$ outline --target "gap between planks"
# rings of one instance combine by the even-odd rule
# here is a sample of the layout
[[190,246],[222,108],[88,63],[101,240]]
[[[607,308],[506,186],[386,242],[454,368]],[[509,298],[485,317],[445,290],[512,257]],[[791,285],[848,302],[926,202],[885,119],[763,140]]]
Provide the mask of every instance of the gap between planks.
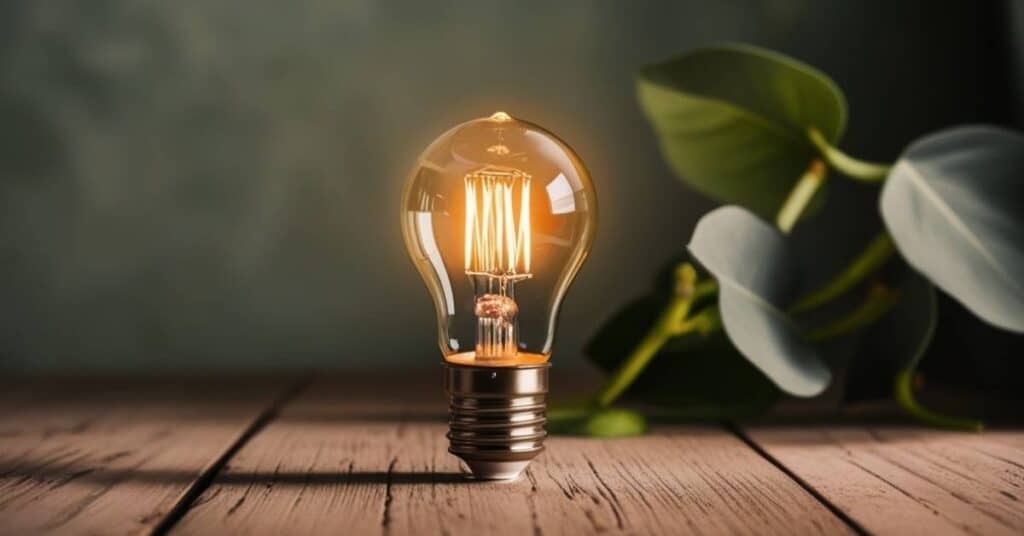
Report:
[[836,505],[831,502],[821,493],[780,461],[765,450],[751,438],[738,426],[733,423],[723,423],[724,427],[755,452],[805,490],[821,504],[858,534],[863,535],[872,534]]
[[307,375],[295,381],[291,387],[287,388],[260,413],[253,420],[225,450],[222,454],[206,467],[181,495],[165,516],[146,534],[155,535],[166,535],[174,525],[184,517],[193,504],[214,481],[221,471],[234,456],[241,449],[276,417],[284,406],[312,383],[313,375]]
[[895,423],[851,424],[812,427],[788,425],[774,426],[754,426],[743,430],[758,446],[785,465],[870,532],[884,534],[910,534],[1019,535],[1024,524],[1024,515],[1018,496],[1024,480],[1024,437],[1019,428],[989,430],[984,434],[948,431]]

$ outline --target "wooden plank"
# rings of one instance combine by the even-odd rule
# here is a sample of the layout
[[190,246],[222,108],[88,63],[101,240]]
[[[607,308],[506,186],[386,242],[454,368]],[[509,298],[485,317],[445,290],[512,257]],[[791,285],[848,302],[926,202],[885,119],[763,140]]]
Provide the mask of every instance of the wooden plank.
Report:
[[1018,447],[1024,439],[1024,432],[999,431],[976,434],[941,431],[909,426],[776,426],[752,427],[745,432],[754,443],[866,530],[879,534],[1024,534],[1024,450]]
[[382,390],[387,383],[367,380],[360,386],[351,382],[321,381],[283,409],[278,418],[247,443],[173,530],[190,534],[252,533],[479,534],[677,533],[838,534],[850,532],[848,527],[790,478],[726,430],[708,427],[663,427],[647,437],[612,440],[559,437],[549,439],[547,452],[536,460],[523,478],[515,482],[491,483],[464,481],[457,460],[446,452],[443,398],[437,383],[419,392]]
[[[443,417],[438,398],[432,402],[422,394],[406,389],[396,393],[380,387],[387,385],[388,379],[366,377],[359,381],[322,381],[316,383],[282,409],[277,418],[238,452],[182,520],[173,527],[173,532],[209,534],[241,532],[274,534],[287,533],[306,534],[320,532],[361,534],[381,531],[387,523],[386,506],[392,486],[406,485],[406,476],[396,470],[394,459],[412,446],[406,436],[409,423],[416,421],[436,422]],[[411,400],[427,400],[419,409]],[[434,397],[441,397],[435,386]]]
[[52,533],[61,534],[145,532],[157,527],[174,506],[185,499],[192,485],[281,394],[287,382],[279,380],[248,382],[243,387],[207,381],[123,380],[123,381],[32,382],[6,390],[4,411],[0,411],[0,534]]

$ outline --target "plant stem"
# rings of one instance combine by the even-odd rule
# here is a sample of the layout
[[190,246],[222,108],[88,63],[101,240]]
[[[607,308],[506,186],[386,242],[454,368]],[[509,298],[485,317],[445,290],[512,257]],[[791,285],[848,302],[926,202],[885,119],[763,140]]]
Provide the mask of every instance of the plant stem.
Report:
[[598,395],[597,402],[599,406],[606,407],[612,404],[631,384],[668,340],[680,334],[677,326],[687,313],[691,303],[689,298],[673,297],[672,301],[652,328],[644,337],[618,369],[608,383]]
[[708,335],[721,327],[721,318],[718,305],[713,305],[704,309],[699,313],[683,321],[679,326],[675,335],[678,336],[688,333],[698,333],[702,335]]
[[682,263],[675,270],[675,290],[669,303],[651,329],[618,368],[597,397],[597,404],[602,407],[608,407],[627,389],[669,339],[696,329],[700,329],[704,326],[698,323],[688,324],[684,322],[692,306],[695,302],[712,293],[717,289],[717,284],[713,281],[698,282],[696,269],[689,263]]
[[886,178],[891,167],[883,164],[859,160],[849,156],[832,146],[821,132],[812,126],[807,133],[811,142],[818,150],[821,156],[831,166],[847,177],[863,182],[874,183],[881,182]]
[[845,316],[830,324],[808,334],[808,339],[814,341],[830,339],[855,331],[874,322],[890,310],[899,301],[899,293],[881,284],[877,284],[872,287],[867,296],[860,306]]
[[778,213],[776,219],[777,226],[784,233],[789,233],[825,179],[827,170],[823,162],[815,157],[811,162],[808,168],[796,183]]
[[921,421],[934,426],[958,430],[982,431],[984,427],[980,421],[970,419],[944,416],[933,412],[921,406],[916,400],[913,393],[913,380],[916,367],[916,361],[896,375],[894,387],[895,397],[900,406],[909,413]]
[[875,237],[863,251],[841,272],[835,276],[823,286],[800,299],[789,309],[789,313],[801,313],[821,306],[844,293],[859,283],[866,277],[873,273],[889,259],[895,250],[892,238],[887,232],[883,231]]
[[714,294],[718,291],[718,285],[716,280],[709,279],[697,283],[694,288],[693,293],[693,303],[697,303],[701,301],[705,298]]

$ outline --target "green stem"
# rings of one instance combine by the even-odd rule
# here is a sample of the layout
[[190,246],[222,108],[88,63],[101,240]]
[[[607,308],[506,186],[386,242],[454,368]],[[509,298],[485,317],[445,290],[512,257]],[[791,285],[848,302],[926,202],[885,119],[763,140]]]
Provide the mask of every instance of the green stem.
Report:
[[597,396],[597,404],[602,407],[606,407],[612,404],[633,382],[668,340],[680,334],[679,325],[688,312],[692,301],[691,297],[681,297],[675,296],[656,323],[617,370],[608,383]]
[[891,167],[883,164],[859,160],[849,156],[832,146],[821,132],[812,126],[807,133],[811,142],[818,150],[821,156],[831,166],[847,177],[863,182],[874,183],[881,182],[886,178]]
[[715,292],[718,284],[712,280],[698,282],[698,275],[695,268],[689,263],[682,263],[675,270],[675,289],[671,300],[650,330],[616,371],[597,397],[597,404],[602,407],[609,406],[628,388],[669,339],[694,330],[702,329],[705,324],[684,322],[694,303]]
[[694,288],[693,293],[692,300],[694,304],[698,303],[708,297],[717,293],[718,289],[717,280],[709,279],[697,283]]
[[827,171],[822,161],[814,158],[807,169],[794,186],[777,215],[776,220],[777,227],[784,233],[789,233],[802,214],[825,179]]
[[826,340],[853,332],[876,321],[886,313],[898,302],[899,293],[888,288],[878,283],[869,291],[868,295],[860,306],[845,316],[830,324],[808,334],[808,339],[814,341]]
[[895,397],[900,406],[917,419],[928,424],[939,427],[958,430],[977,431],[982,431],[984,427],[980,421],[970,419],[944,416],[933,412],[920,405],[916,400],[913,393],[913,381],[916,363],[912,363],[909,367],[899,372],[896,377],[894,387]]
[[844,293],[859,283],[866,277],[873,273],[889,259],[895,250],[891,236],[884,231],[873,239],[865,249],[841,272],[835,276],[823,286],[805,296],[790,308],[789,313],[801,313],[821,306]]
[[680,323],[673,335],[680,336],[689,333],[698,333],[702,335],[707,335],[721,327],[721,319],[718,306],[714,304],[704,309],[699,313]]

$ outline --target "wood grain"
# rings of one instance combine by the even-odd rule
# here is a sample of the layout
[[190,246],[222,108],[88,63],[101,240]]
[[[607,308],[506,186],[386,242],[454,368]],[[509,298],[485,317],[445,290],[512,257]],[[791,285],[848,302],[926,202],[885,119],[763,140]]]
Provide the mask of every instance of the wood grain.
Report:
[[227,388],[215,381],[115,381],[35,382],[6,388],[0,415],[0,534],[62,533],[143,533],[159,525],[201,475],[283,391],[285,381],[248,382],[244,388]]
[[395,379],[362,375],[349,378],[322,378],[285,405],[279,399],[295,385],[292,379],[226,383],[213,380],[20,383],[0,390],[0,534],[51,533],[135,533],[166,529],[188,534],[259,533],[452,534],[649,534],[834,534],[858,530],[880,534],[1024,534],[1024,433],[1010,429],[968,435],[894,424],[762,425],[731,431],[711,426],[662,426],[645,437],[611,440],[556,436],[520,481],[503,483],[465,481],[457,460],[446,452],[444,400],[437,380],[395,384]]
[[457,534],[701,533],[710,534],[842,534],[850,529],[805,490],[729,432],[713,427],[666,427],[647,437],[613,440],[556,437],[549,440],[548,449],[519,481],[502,483],[464,481],[457,460],[446,452],[443,400],[438,384],[415,393],[407,388],[393,393],[378,386],[323,380],[285,407],[279,416],[241,450],[173,530],[190,534],[250,533]]
[[866,530],[880,534],[1024,534],[1024,433],[1001,431],[979,433],[961,433],[900,426],[780,426],[749,428],[746,433],[754,443]]

